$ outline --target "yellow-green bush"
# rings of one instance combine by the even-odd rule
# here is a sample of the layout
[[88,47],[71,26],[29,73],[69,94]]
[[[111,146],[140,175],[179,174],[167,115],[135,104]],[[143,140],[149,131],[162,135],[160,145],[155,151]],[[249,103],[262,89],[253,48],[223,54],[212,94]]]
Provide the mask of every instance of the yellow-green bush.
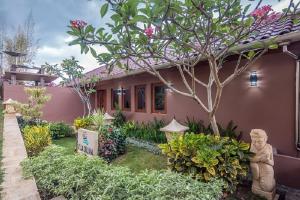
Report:
[[91,117],[87,116],[89,117],[85,117],[81,118],[79,117],[75,119],[73,124],[75,127],[77,131],[79,128],[86,128],[92,124],[92,120]]
[[171,170],[183,173],[184,174],[189,174],[196,178],[206,182],[214,178],[220,178],[224,180],[226,184],[224,188],[228,191],[233,192],[240,181],[240,178],[246,177],[249,167],[249,159],[250,155],[249,148],[249,144],[232,139],[228,137],[222,137],[215,135],[193,134],[187,134],[183,137],[181,136],[174,139],[166,144],[161,144],[160,147],[162,150],[163,154],[167,155],[169,163],[168,164]]
[[51,135],[48,126],[26,126],[23,130],[23,136],[26,149],[29,156],[34,156],[41,152],[46,147],[51,144]]

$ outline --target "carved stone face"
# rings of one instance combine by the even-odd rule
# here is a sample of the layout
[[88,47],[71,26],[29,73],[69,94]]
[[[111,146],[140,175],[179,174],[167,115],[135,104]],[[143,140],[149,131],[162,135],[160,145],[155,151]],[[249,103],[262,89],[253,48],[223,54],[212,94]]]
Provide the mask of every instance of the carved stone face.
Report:
[[266,139],[262,137],[252,137],[251,136],[252,144],[258,151],[264,148],[266,144]]

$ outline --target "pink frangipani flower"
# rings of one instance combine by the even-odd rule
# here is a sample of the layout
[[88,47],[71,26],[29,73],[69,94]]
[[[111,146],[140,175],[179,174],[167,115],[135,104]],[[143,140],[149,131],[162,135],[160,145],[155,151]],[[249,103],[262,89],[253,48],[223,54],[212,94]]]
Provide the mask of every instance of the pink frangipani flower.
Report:
[[144,31],[148,38],[151,38],[153,35],[154,30],[150,25],[149,27],[144,30],[146,31]]
[[81,29],[85,27],[87,24],[85,21],[81,20],[71,20],[70,23],[73,28]]

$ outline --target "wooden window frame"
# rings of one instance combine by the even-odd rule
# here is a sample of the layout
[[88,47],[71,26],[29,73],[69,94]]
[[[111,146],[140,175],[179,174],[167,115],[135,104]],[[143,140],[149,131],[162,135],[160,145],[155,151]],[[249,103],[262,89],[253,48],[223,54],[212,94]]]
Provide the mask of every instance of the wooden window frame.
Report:
[[[134,97],[135,101],[135,112],[139,112],[146,113],[147,107],[147,85],[136,85],[134,89],[135,89],[135,99]],[[138,97],[137,92],[139,88],[144,88],[145,92],[145,108],[143,109],[138,109]]]
[[[123,88],[122,86],[122,96],[121,94],[122,98],[121,102],[122,104],[122,110],[125,111],[131,111],[132,105],[131,91],[131,87]],[[130,100],[130,108],[126,108],[125,109],[124,104],[125,100],[124,102],[125,96],[123,93],[123,90],[129,90]]]
[[167,112],[167,95],[166,90],[165,88],[164,103],[164,109],[163,111],[159,110],[155,110],[155,97],[154,88],[157,86],[161,86],[165,87],[163,83],[152,83],[151,86],[151,112],[153,113],[162,114],[166,114]]
[[[118,90],[117,89],[113,89],[112,87],[111,92],[111,110],[116,110],[115,106],[114,105],[114,100],[113,102],[114,98],[114,90]],[[119,95],[117,95],[118,97],[118,106],[120,106],[120,102]]]

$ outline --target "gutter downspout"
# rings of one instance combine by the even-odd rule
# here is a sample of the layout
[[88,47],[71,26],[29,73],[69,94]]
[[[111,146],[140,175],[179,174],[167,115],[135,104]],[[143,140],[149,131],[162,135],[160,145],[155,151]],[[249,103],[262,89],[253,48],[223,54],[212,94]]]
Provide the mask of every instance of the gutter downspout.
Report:
[[300,63],[299,56],[296,55],[290,51],[289,52],[287,45],[290,43],[283,43],[283,53],[284,53],[295,59],[296,63],[296,83],[295,81],[296,87],[295,93],[296,99],[296,104],[295,121],[295,132],[296,148],[299,152],[300,150],[300,143],[299,126],[299,87],[300,69]]

